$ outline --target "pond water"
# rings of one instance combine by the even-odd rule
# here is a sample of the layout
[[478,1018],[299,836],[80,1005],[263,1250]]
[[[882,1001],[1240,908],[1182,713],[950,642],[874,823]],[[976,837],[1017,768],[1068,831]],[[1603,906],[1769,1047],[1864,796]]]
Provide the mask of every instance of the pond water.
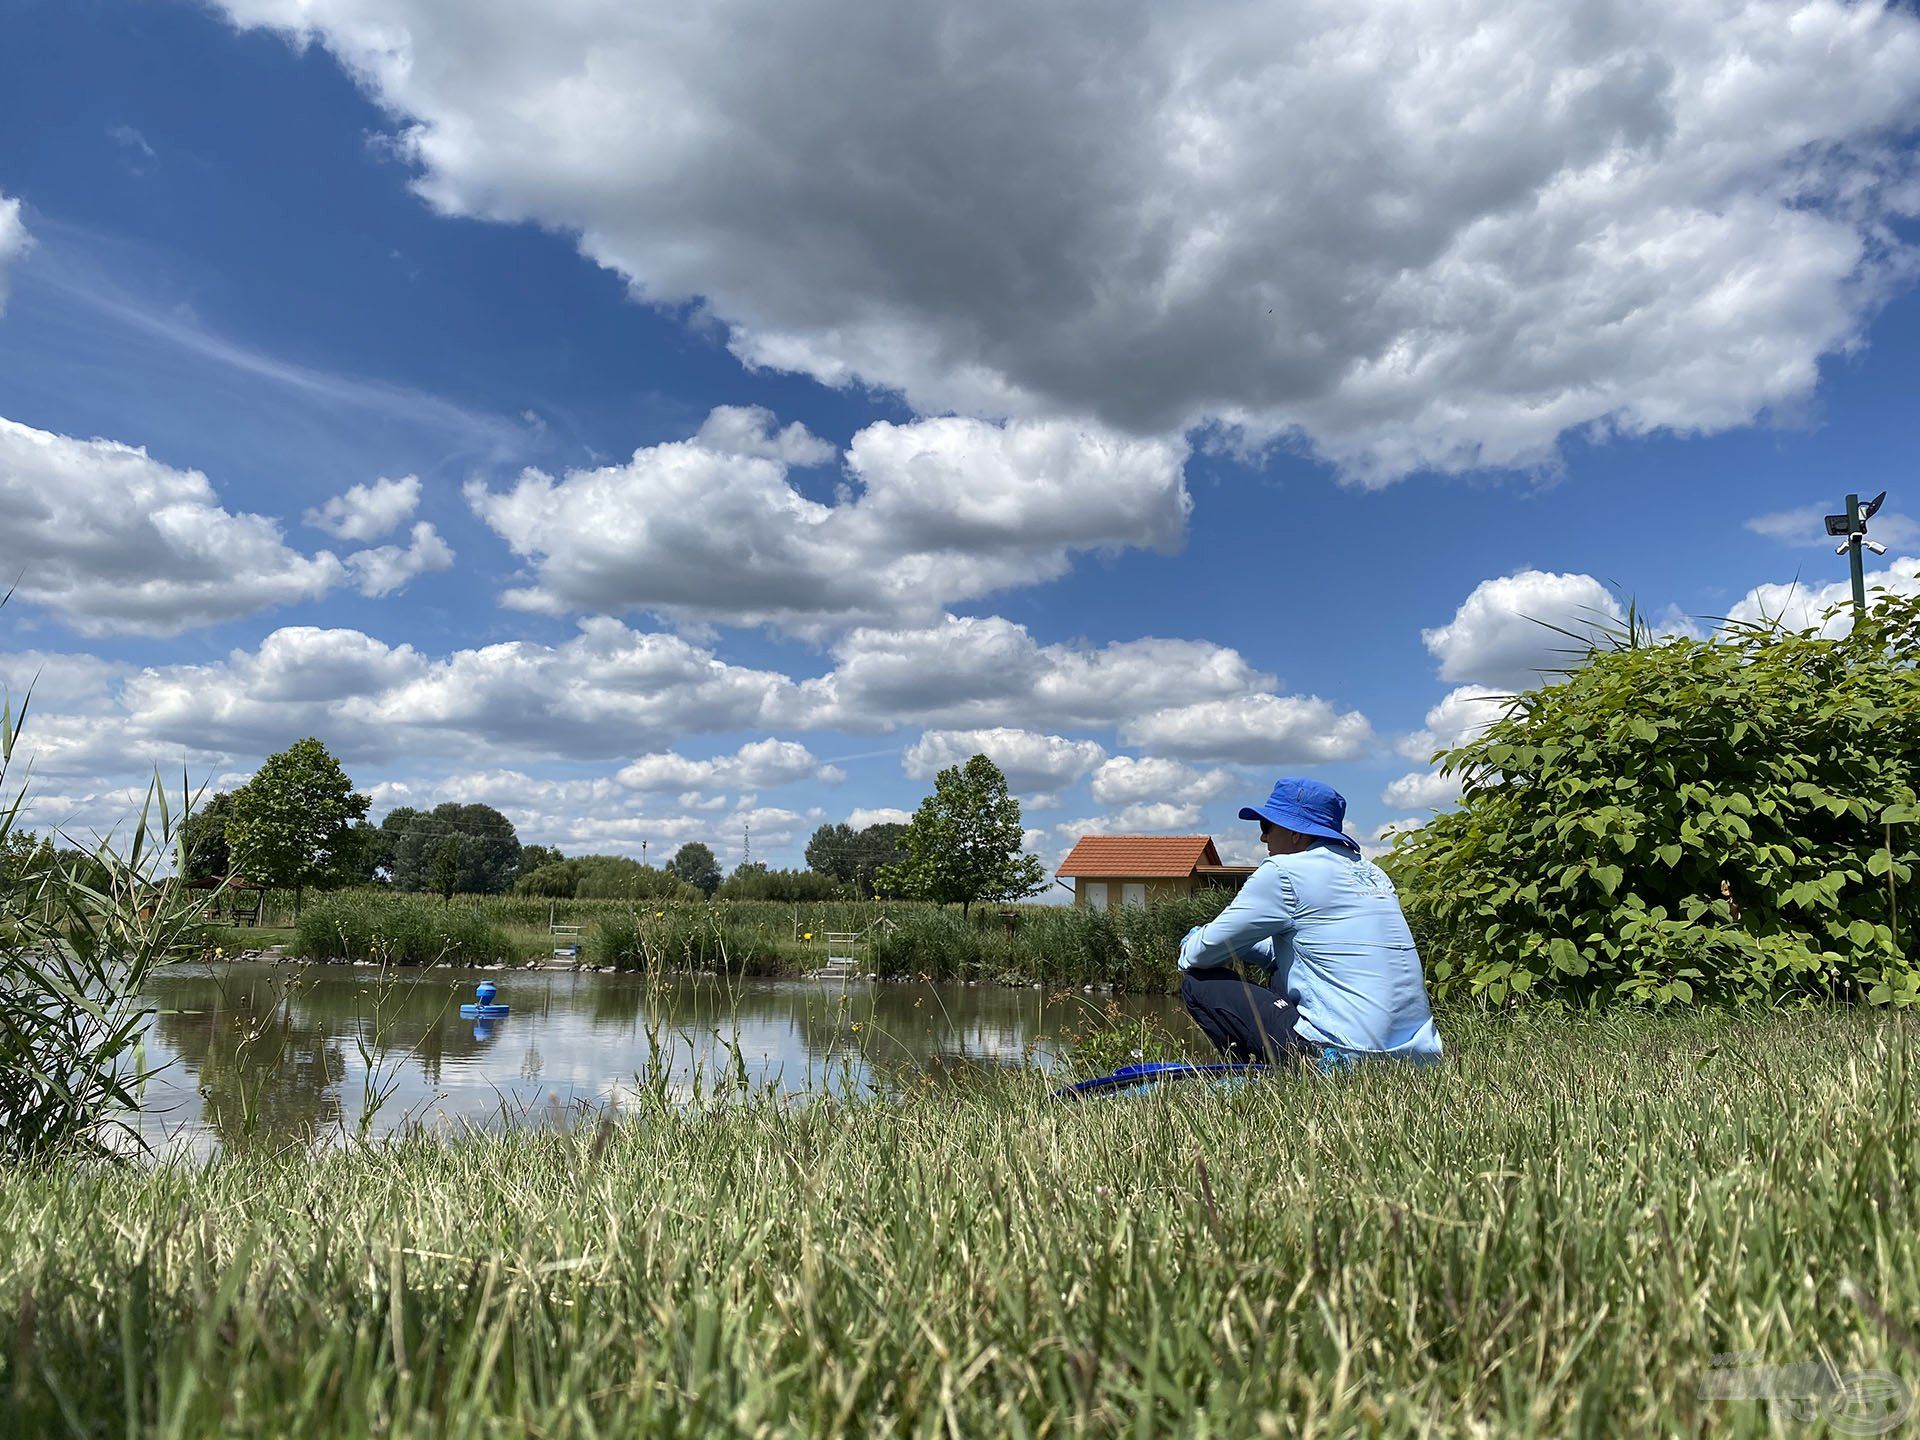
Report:
[[[1054,1061],[1064,1030],[1089,1025],[1111,1005],[1129,1016],[1152,1016],[1180,1035],[1189,1029],[1171,997],[1065,995],[1002,987],[669,977],[554,971],[394,971],[352,967],[232,963],[173,967],[154,979],[147,994],[159,1011],[148,1044],[148,1062],[165,1067],[148,1085],[141,1121],[144,1138],[161,1149],[203,1153],[225,1145],[308,1143],[401,1127],[550,1123],[658,1086],[675,1099],[692,1099],[729,1074],[788,1091],[895,1091],[922,1076]],[[482,978],[493,980],[512,1014],[489,1024],[459,1017]]]

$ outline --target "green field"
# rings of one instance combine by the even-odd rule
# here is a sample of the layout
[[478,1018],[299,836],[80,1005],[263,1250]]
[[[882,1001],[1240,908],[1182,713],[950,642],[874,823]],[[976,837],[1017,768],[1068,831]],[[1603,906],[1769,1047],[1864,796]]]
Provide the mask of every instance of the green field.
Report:
[[1920,1387],[1920,1128],[1914,1120],[1915,1023],[1884,1012],[1590,1018],[1445,1016],[1445,1065],[1060,1107],[1035,1076],[977,1089],[929,1088],[898,1103],[644,1105],[614,1125],[456,1142],[417,1138],[329,1154],[220,1158],[202,1168],[23,1168],[0,1179],[0,1428],[30,1435],[732,1436],[843,1435],[1824,1434],[1756,1401],[1703,1398],[1717,1352],[1750,1351],[1771,1366],[1826,1361],[1841,1373],[1884,1370]]

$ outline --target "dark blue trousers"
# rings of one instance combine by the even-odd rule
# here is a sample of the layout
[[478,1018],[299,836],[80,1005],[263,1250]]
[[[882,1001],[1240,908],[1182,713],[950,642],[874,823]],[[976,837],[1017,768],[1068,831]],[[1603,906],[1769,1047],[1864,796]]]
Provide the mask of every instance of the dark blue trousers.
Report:
[[1315,1055],[1319,1049],[1296,1035],[1297,1009],[1285,995],[1245,978],[1239,971],[1224,966],[1188,970],[1182,979],[1180,995],[1190,1017],[1229,1062],[1287,1064]]

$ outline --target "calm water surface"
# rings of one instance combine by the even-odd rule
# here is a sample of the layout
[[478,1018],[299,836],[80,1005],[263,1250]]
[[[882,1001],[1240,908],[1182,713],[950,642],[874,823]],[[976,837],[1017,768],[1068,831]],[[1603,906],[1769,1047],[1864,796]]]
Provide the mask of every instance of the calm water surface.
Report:
[[[897,1089],[920,1075],[1052,1061],[1062,1029],[1085,1024],[1111,1002],[1130,1015],[1153,1015],[1181,1033],[1178,1002],[1166,997],[1045,996],[1033,989],[770,980],[741,981],[546,971],[379,972],[368,968],[235,963],[170,968],[148,992],[159,1009],[148,1058],[166,1067],[148,1088],[142,1131],[155,1145],[204,1153],[220,1145],[305,1143],[414,1125],[495,1125],[508,1118],[539,1123],[612,1103],[651,1083],[685,1099],[739,1065],[752,1083],[793,1091]],[[482,977],[493,980],[512,1015],[491,1023],[460,1019],[458,1009]]]

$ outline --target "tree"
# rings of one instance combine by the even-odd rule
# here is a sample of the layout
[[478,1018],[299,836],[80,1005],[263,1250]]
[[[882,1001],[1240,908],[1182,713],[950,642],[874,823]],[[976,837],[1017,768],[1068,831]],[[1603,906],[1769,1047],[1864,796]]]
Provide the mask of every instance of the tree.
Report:
[[883,887],[908,897],[962,905],[964,916],[975,901],[1008,901],[1034,894],[1047,884],[1040,860],[1022,852],[1023,832],[1019,802],[1009,794],[1004,775],[988,757],[978,753],[962,766],[950,767],[937,773],[934,794],[924,799],[901,837],[906,859],[883,870],[878,878]]
[[524,869],[513,887],[514,893],[542,898],[573,898],[577,891],[579,872],[574,862],[559,861],[543,865],[530,871]]
[[857,832],[857,870],[854,879],[864,896],[890,896],[880,879],[883,872],[905,860],[907,855],[903,842],[908,826],[895,822],[878,822]]
[[709,847],[700,842],[687,842],[678,849],[666,867],[668,872],[684,882],[700,890],[704,895],[711,896],[721,883],[721,872],[717,861]]
[[234,793],[225,832],[235,870],[258,883],[293,888],[297,915],[306,885],[333,880],[355,845],[352,825],[369,810],[369,798],[356,792],[340,764],[319,740],[311,737],[267,758],[251,780]]
[[1388,859],[1439,993],[1503,1002],[1515,997],[1672,1004],[1702,999],[1778,1003],[1816,997],[1920,1005],[1920,966],[1912,939],[1920,916],[1906,888],[1920,857],[1920,597],[1884,595],[1843,640],[1766,624],[1727,626],[1708,639],[1652,642],[1637,623],[1594,650],[1566,678],[1513,697],[1482,736],[1436,758],[1463,782],[1460,805],[1404,838]]
[[805,846],[804,857],[810,869],[839,880],[853,881],[856,871],[855,861],[856,833],[847,823],[830,823],[819,826]]
[[448,905],[459,884],[463,866],[463,844],[460,835],[448,835],[441,839],[435,849],[429,869],[431,889],[443,898],[443,905]]
[[390,837],[382,830],[364,819],[355,822],[336,866],[336,878],[347,885],[367,885],[376,883],[391,872],[392,856]]
[[561,863],[565,858],[558,848],[537,844],[522,844],[516,874],[516,884],[519,878],[527,876],[546,866]]
[[435,890],[431,869],[442,841],[451,836],[460,838],[461,867],[456,886],[461,893],[481,894],[502,893],[510,887],[522,863],[521,847],[509,819],[489,805],[446,802],[427,812],[400,806],[383,818],[381,828],[391,848],[391,876],[396,888],[417,892]]
[[898,823],[882,822],[857,831],[845,823],[823,825],[816,830],[804,851],[808,865],[813,871],[853,886],[862,897],[872,896],[879,870],[901,862],[900,838],[907,827]]
[[183,877],[188,881],[223,880],[232,873],[231,849],[226,834],[226,826],[232,814],[233,795],[230,791],[216,794],[191,811],[180,827],[181,863]]

